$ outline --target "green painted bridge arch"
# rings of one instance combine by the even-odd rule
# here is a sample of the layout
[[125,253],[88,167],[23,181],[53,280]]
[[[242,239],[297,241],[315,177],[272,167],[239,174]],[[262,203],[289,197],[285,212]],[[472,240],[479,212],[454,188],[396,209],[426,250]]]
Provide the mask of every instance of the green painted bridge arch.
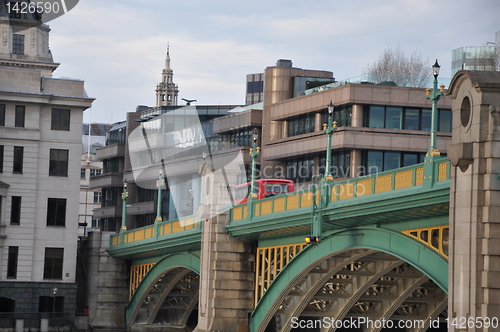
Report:
[[[151,324],[158,323],[181,326],[185,325],[193,312],[196,312],[198,300],[200,267],[200,257],[190,253],[179,253],[165,256],[154,265],[145,276],[134,293],[126,309],[126,319],[127,325],[142,324]],[[176,297],[177,307],[172,301],[168,301],[168,297]],[[162,316],[162,312],[169,313]]]
[[[320,319],[324,317],[333,317],[337,319],[367,315],[379,320],[421,318],[426,324],[416,331],[425,331],[430,323],[430,316],[434,319],[442,314],[446,314],[448,285],[448,261],[433,249],[403,234],[388,229],[367,227],[338,231],[323,239],[321,243],[308,246],[294,257],[283,269],[269,287],[257,305],[250,318],[250,332],[264,332],[270,325],[274,331],[290,331],[292,327],[292,319]],[[381,331],[374,327],[366,331]]]

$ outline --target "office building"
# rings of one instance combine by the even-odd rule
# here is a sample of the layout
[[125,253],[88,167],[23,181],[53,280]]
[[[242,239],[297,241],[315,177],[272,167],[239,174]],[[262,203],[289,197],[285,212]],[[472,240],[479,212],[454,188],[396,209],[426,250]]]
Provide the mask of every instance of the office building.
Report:
[[32,328],[40,325],[40,316],[32,313],[50,313],[59,317],[50,323],[71,326],[75,313],[76,283],[75,283],[78,236],[79,178],[83,111],[91,106],[93,99],[86,95],[83,81],[77,80],[52,78],[52,72],[60,65],[54,62],[49,47],[49,27],[41,23],[38,16],[27,14],[7,13],[4,0],[0,5],[0,31],[4,31],[0,47],[0,282],[0,311],[10,313],[2,316],[2,324],[12,324],[14,316],[24,321],[24,328]]

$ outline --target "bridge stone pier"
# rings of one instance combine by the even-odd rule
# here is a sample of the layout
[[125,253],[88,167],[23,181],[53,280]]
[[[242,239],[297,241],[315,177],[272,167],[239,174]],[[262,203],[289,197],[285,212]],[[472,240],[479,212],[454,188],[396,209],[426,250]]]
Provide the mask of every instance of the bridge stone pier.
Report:
[[[204,203],[198,213],[202,219],[201,251],[200,264],[200,289],[198,309],[198,325],[194,332],[227,331],[239,332],[248,331],[248,313],[253,310],[253,297],[255,269],[255,246],[250,242],[231,237],[226,230],[229,219],[229,212],[224,210],[227,199],[227,192],[224,184],[229,177],[234,177],[237,173],[233,173],[226,169],[224,175],[219,172],[211,172],[207,163],[200,172],[205,178]],[[236,183],[235,179],[231,178],[229,183]]]
[[[451,83],[448,92],[452,100],[453,120],[452,143],[448,150],[448,156],[453,166],[451,174],[450,193],[450,247],[449,268],[449,321],[456,319],[461,320],[480,317],[498,317],[500,313],[500,132],[500,72],[461,71],[456,74]],[[497,329],[472,328],[465,326],[464,331],[492,331]],[[452,324],[449,331],[459,331],[461,327]]]

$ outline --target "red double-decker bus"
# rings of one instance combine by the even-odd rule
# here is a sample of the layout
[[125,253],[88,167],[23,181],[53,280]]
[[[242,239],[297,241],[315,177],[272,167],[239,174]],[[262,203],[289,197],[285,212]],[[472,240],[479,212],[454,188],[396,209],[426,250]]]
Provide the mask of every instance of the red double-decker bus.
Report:
[[[274,196],[276,195],[289,193],[294,191],[294,185],[293,181],[289,180],[277,179],[260,179],[255,181],[257,195],[257,199],[262,199]],[[238,185],[235,188],[235,203],[238,204],[247,203],[251,188],[251,182],[247,183]]]

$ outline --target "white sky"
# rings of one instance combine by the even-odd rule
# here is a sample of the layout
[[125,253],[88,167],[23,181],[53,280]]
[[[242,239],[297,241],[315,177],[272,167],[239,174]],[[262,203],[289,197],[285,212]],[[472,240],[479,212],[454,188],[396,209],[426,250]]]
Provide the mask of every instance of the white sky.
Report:
[[452,49],[464,46],[482,46],[495,41],[495,32],[500,30],[500,0],[352,0],[348,1],[328,0],[266,0],[238,1],[230,0],[175,0],[82,0],[70,12],[48,23],[51,28],[50,47],[55,61],[62,64],[54,73],[54,77],[69,77],[85,81],[86,90],[90,97],[96,98],[91,111],[85,111],[84,122],[114,122],[124,120],[126,112],[134,112],[137,105],[155,106],[155,89],[164,67],[166,45],[170,43],[171,64],[174,71],[174,81],[179,87],[179,98],[197,99],[199,104],[244,104],[246,74],[261,72],[268,66],[274,66],[279,58],[292,60],[294,67],[332,71],[336,79],[346,79],[364,74],[367,65],[377,59],[387,47],[399,45],[409,56],[416,48],[431,67],[437,57],[441,66],[440,77],[450,77]]

